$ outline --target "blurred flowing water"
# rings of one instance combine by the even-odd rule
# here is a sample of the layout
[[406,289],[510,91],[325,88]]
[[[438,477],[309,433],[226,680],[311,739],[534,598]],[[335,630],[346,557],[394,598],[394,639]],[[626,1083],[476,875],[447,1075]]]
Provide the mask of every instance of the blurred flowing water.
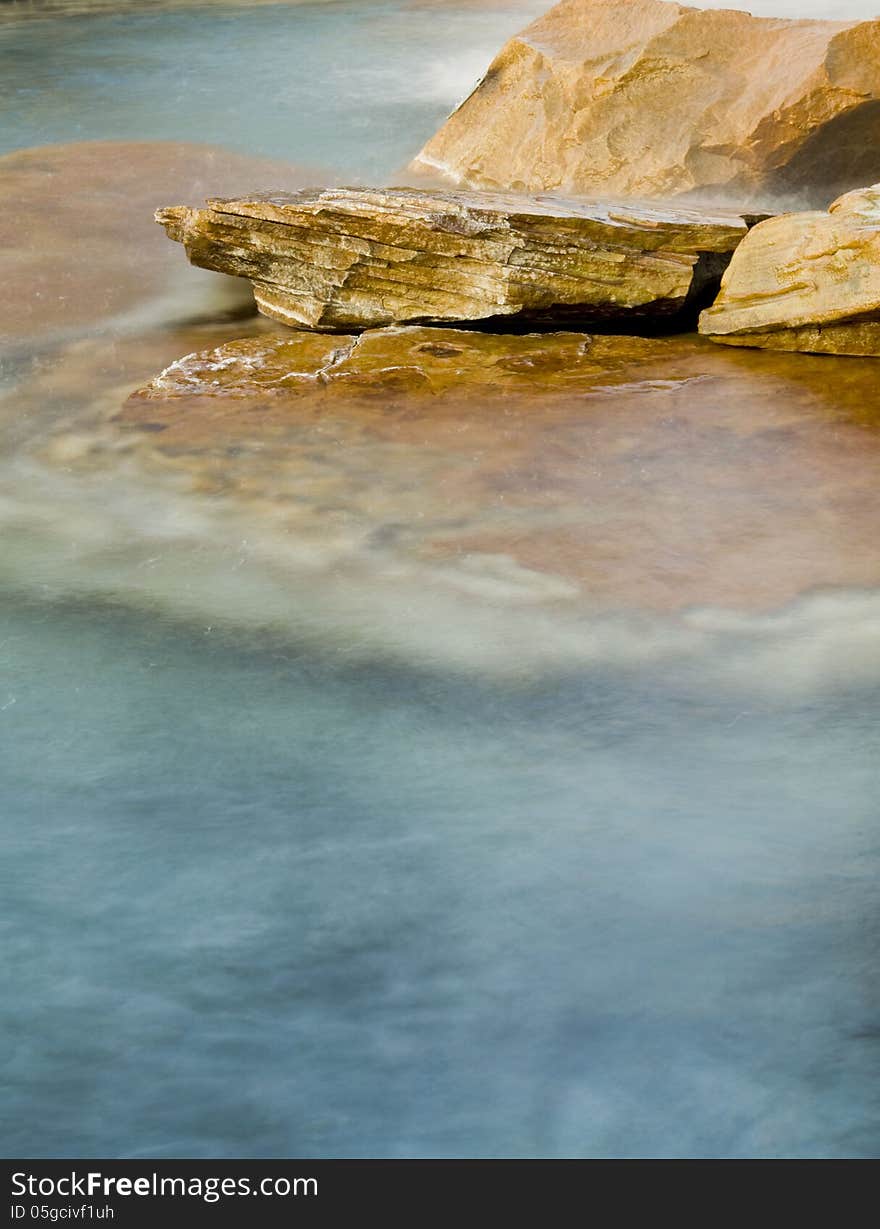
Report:
[[[169,246],[152,237],[149,190],[210,192],[251,173],[237,153],[323,166],[348,177],[389,178],[467,88],[524,9],[344,3],[49,19],[3,26],[5,148],[102,140],[117,144],[10,155],[4,169],[20,309],[7,317],[0,404],[0,729],[3,947],[2,1152],[15,1156],[876,1156],[880,1149],[878,933],[878,699],[880,695],[880,410],[872,361],[729,353],[699,343],[571,402],[478,403],[368,416],[341,408],[315,421],[183,426],[176,445],[123,430],[114,415],[129,392],[178,355],[268,326],[224,319],[229,291],[185,268],[148,279]],[[217,145],[184,183],[194,150],[120,145],[169,140]]]
[[492,5],[325,0],[317,3],[101,14],[56,21],[31,21],[0,28],[1,89],[11,101],[0,139],[0,150],[88,139],[189,139],[336,169],[358,179],[383,179],[403,165],[471,88],[502,42],[542,9],[541,1]]

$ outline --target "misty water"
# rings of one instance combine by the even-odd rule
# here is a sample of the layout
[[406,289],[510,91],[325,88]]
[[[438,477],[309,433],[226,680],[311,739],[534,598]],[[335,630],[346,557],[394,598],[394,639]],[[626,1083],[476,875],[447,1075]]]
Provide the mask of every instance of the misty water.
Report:
[[[880,643],[880,416],[872,361],[726,352],[705,342],[570,404],[456,405],[420,418],[346,413],[257,435],[185,436],[176,450],[122,429],[113,416],[126,395],[177,356],[263,327],[225,318],[228,290],[169,255],[169,273],[117,305],[118,283],[143,277],[142,257],[115,238],[108,270],[67,231],[50,250],[28,324],[4,339],[0,409],[0,731],[3,937],[2,1152],[14,1156],[876,1156],[880,1150],[880,1003],[877,984]],[[196,142],[363,179],[390,179],[464,93],[527,8],[337,4],[56,18],[2,24],[4,150],[91,140]],[[83,175],[82,227],[106,204],[71,153],[35,156],[52,169],[53,210]],[[67,250],[63,289],[107,307],[57,316],[47,291]],[[40,250],[34,210],[17,231],[21,254]],[[121,176],[144,164],[117,145],[111,159]],[[112,205],[141,199],[131,176]],[[6,162],[9,183],[32,164]]]
[[30,21],[0,31],[4,91],[10,92],[11,112],[0,139],[6,149],[97,138],[195,140],[334,169],[366,180],[385,177],[400,167],[468,92],[502,41],[543,8],[541,1],[514,0],[510,5],[382,3],[327,0],[322,3],[104,14],[59,22]]

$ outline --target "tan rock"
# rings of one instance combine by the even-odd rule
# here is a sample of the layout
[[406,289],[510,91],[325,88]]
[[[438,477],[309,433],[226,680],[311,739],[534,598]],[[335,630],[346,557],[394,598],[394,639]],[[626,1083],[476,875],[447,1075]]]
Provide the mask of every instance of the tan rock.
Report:
[[719,342],[768,348],[857,355],[880,355],[880,185],[846,194],[832,204],[828,212],[812,212],[782,215],[758,225],[739,248],[724,277],[716,303],[700,315],[700,331]]
[[355,335],[323,334],[296,331],[280,337],[264,335],[228,342],[215,348],[190,354],[172,364],[133,397],[161,401],[183,397],[252,398],[258,396],[296,396],[317,391],[354,396],[459,392],[489,397],[514,393],[579,392],[594,385],[597,379],[667,354],[672,359],[679,352],[674,341],[568,332],[518,335],[498,335],[466,330],[412,326],[392,326]]
[[658,0],[563,0],[505,45],[476,89],[420,152],[413,169],[440,171],[464,186],[578,193],[651,196],[736,194],[737,201],[782,193],[811,193],[819,199],[880,177],[880,22],[791,21],[730,10],[700,10]]
[[866,321],[835,325],[824,325],[780,330],[765,333],[722,335],[710,335],[712,340],[726,345],[818,354],[829,354],[871,357],[880,355],[880,321]]
[[402,322],[469,321],[512,316],[554,320],[566,314],[588,320],[673,314],[719,273],[748,229],[748,220],[738,214],[632,206],[522,194],[461,193],[397,188],[384,190],[328,189],[229,200],[211,199],[203,210],[172,206],[156,213],[170,237],[183,243],[192,264],[252,279],[258,310],[287,324],[314,329],[360,329]]

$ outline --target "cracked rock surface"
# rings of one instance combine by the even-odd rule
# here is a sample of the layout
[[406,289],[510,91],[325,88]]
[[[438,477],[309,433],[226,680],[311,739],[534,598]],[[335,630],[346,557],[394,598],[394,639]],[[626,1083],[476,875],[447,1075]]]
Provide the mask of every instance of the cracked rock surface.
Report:
[[326,393],[358,396],[462,392],[489,396],[508,393],[577,392],[593,386],[597,379],[644,361],[680,352],[673,340],[587,335],[573,332],[504,336],[447,328],[394,326],[349,336],[291,331],[287,336],[259,336],[228,342],[214,349],[190,354],[172,364],[133,396],[133,401],[201,397],[242,398]]
[[834,202],[827,212],[807,212],[783,215],[757,225],[739,248],[724,277],[718,299],[700,316],[700,331],[721,343],[765,348],[856,355],[880,355],[880,184],[846,194]]
[[183,243],[193,265],[251,279],[259,311],[294,328],[346,331],[407,322],[461,322],[516,316],[529,320],[601,320],[674,315],[719,275],[755,217],[728,211],[706,211],[571,199],[521,193],[483,193],[393,188],[382,190],[339,188],[208,201],[205,208],[167,207],[155,214],[171,238]]
[[880,177],[880,21],[848,22],[759,18],[734,10],[700,10],[658,0],[564,0],[506,43],[476,88],[421,151],[412,169],[440,171],[460,185],[663,197],[689,193],[766,201],[780,195],[799,195],[803,206]]

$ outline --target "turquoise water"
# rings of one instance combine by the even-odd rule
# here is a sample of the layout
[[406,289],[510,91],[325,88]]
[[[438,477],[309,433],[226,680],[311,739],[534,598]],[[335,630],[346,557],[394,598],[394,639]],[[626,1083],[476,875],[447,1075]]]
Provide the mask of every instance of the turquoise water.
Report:
[[379,180],[404,166],[473,85],[501,43],[528,19],[528,6],[489,8],[448,4],[424,6],[339,1],[328,3],[130,13],[0,26],[0,94],[5,120],[0,130],[0,151],[54,143],[98,139],[131,140],[192,140],[344,172],[350,177]]
[[378,666],[349,669],[335,656],[89,607],[61,609],[13,603],[2,616],[4,735],[0,748],[4,785],[4,1091],[11,1154],[161,1156],[726,1155],[874,1156],[878,1140],[876,686],[797,703],[700,695],[653,670],[634,677],[597,669],[523,690]]
[[[394,547],[424,513],[455,529],[462,472],[484,473],[486,444],[425,463],[425,444],[403,432],[380,447],[353,429],[306,440],[281,494],[320,506],[324,518],[301,537],[210,487],[198,496],[113,452],[117,433],[92,421],[116,409],[135,379],[113,374],[117,342],[94,330],[63,354],[44,341],[6,367],[0,569],[0,919],[5,987],[0,1023],[1,1152],[13,1156],[876,1156],[880,1150],[878,936],[878,735],[880,595],[872,589],[809,593],[775,613],[614,611],[495,554],[419,563]],[[142,14],[2,26],[5,148],[98,138],[195,139],[375,178],[388,175],[413,153],[521,15],[387,4]],[[621,431],[645,438],[631,504],[690,519],[699,544],[713,458],[731,515],[730,566],[755,534],[750,488],[736,501],[738,475],[784,450],[808,411],[774,383],[781,420],[761,435],[734,437],[703,383],[706,429],[696,437],[663,387],[635,384],[631,396],[667,423],[674,465],[626,400]],[[765,522],[784,518],[798,488],[829,488],[790,549],[820,555],[874,532],[863,505],[846,501],[847,459],[874,447],[870,422],[857,440],[843,410],[814,420],[795,459],[805,478],[766,492]],[[592,473],[621,444],[606,427],[561,440]],[[500,471],[487,533],[503,528],[510,485]],[[38,444],[72,422],[50,464]],[[342,471],[359,497],[345,504],[330,480]],[[700,555],[669,562],[689,584]],[[628,564],[599,550],[596,573]],[[533,465],[538,493],[554,456]],[[604,509],[591,508],[601,549]]]

